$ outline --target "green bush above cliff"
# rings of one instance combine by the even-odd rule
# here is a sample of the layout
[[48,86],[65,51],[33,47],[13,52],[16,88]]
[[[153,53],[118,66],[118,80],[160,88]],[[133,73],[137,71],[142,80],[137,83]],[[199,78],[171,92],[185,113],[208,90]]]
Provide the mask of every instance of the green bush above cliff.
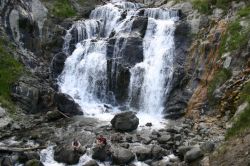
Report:
[[[218,8],[225,10],[228,10],[229,9],[232,2],[232,0],[192,0],[193,7],[199,11],[200,13],[207,14],[212,14],[213,9]],[[243,1],[247,3],[249,3],[249,1],[247,0],[235,0],[235,2],[238,2]]]
[[236,20],[233,21],[229,23],[228,28],[225,34],[222,39],[220,50],[220,54],[222,55],[223,53],[230,52],[235,50],[240,49],[246,46],[250,37],[250,8],[249,6],[247,7],[242,9],[238,12]]
[[54,0],[52,4],[54,6],[51,8],[51,12],[54,16],[62,18],[66,18],[71,17],[76,15],[76,12],[74,8],[70,2],[69,0]]

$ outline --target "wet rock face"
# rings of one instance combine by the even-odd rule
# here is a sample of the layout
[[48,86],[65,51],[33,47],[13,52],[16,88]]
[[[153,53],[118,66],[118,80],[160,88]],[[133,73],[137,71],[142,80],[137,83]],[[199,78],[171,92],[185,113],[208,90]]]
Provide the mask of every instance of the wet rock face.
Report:
[[37,108],[39,96],[39,89],[35,87],[33,87],[25,83],[21,82],[18,82],[12,89],[12,94],[11,94],[14,101],[18,103],[21,107],[23,109],[27,112],[30,113],[34,113],[38,111]]
[[59,110],[60,111],[68,115],[68,116],[79,115],[83,115],[83,112],[80,106],[76,103],[72,97],[66,94],[62,93],[56,93],[54,97],[54,101],[57,106]]
[[175,33],[175,48],[174,73],[172,82],[172,86],[167,99],[166,102],[165,111],[164,109],[165,117],[168,118],[175,119],[180,117],[184,115],[185,114],[184,110],[187,106],[189,100],[192,94],[193,93],[186,89],[186,85],[189,79],[187,74],[185,71],[185,67],[186,59],[191,42],[190,33],[191,30],[189,25],[185,20],[181,20],[177,23]]
[[131,112],[124,112],[116,115],[115,116],[111,121],[112,126],[115,130],[123,132],[129,132],[134,130],[137,129],[137,128],[139,124],[139,120],[136,116],[135,113]]
[[67,57],[64,53],[59,53],[55,55],[52,61],[52,64],[51,69],[52,73],[51,73],[53,78],[57,78],[61,73],[62,72],[64,67],[64,63]]

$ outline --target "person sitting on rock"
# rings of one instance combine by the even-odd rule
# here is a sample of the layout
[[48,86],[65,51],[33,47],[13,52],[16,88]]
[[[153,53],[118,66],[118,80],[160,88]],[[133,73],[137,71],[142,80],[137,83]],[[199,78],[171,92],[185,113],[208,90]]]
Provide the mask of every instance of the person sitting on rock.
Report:
[[81,145],[79,141],[75,139],[74,139],[72,143],[72,148],[73,146],[74,151],[78,151],[80,149]]
[[97,139],[97,145],[106,146],[107,145],[107,141],[106,138],[103,137],[103,135],[101,135],[95,139]]

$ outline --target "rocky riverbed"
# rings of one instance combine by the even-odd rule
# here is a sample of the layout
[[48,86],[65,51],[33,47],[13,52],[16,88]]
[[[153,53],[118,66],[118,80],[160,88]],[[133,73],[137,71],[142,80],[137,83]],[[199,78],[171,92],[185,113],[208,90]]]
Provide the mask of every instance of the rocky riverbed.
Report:
[[[72,118],[68,118],[62,117],[52,123],[50,117],[44,118],[40,116],[31,116],[28,118],[32,124],[27,125],[28,121],[23,124],[11,124],[5,128],[1,134],[2,146],[10,147],[10,151],[1,151],[1,155],[9,158],[14,163],[24,163],[29,166],[30,160],[39,160],[45,152],[52,157],[42,158],[44,163],[51,164],[56,161],[68,165],[80,163],[84,165],[100,163],[100,165],[106,162],[121,165],[142,162],[149,165],[169,165],[180,164],[184,165],[190,163],[200,161],[203,157],[212,152],[220,143],[224,139],[223,134],[225,130],[222,126],[216,125],[213,121],[209,122],[205,119],[201,119],[199,123],[194,124],[192,120],[183,118],[177,121],[168,121],[166,127],[159,129],[155,128],[149,124],[142,126],[138,126],[138,120],[132,111],[120,114],[110,122],[104,122],[93,118],[89,118],[82,116],[76,116]],[[102,151],[95,149],[94,143],[98,135],[102,135],[108,140],[108,144],[111,154],[106,154],[106,150]],[[81,153],[74,153],[71,144],[74,138],[78,139],[83,147]],[[11,152],[11,147],[16,147],[20,148],[29,147],[37,147],[40,146],[46,150],[30,150],[22,152]],[[21,129],[20,125],[26,125],[26,129]],[[54,146],[54,153],[49,153]],[[91,156],[96,160],[92,161]],[[25,159],[21,158],[25,155]]]

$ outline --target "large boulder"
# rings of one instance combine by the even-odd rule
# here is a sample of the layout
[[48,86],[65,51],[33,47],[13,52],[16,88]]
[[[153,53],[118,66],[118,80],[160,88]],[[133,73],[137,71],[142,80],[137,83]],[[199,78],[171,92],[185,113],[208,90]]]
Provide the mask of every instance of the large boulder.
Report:
[[34,160],[30,160],[25,163],[24,166],[44,166],[44,164],[40,161],[36,159],[32,159]]
[[114,148],[112,151],[112,162],[115,164],[123,165],[127,164],[131,162],[135,159],[135,155],[129,150],[124,148]]
[[109,147],[108,146],[104,147],[100,146],[97,146],[93,148],[92,151],[93,151],[92,158],[96,160],[103,161],[105,161],[109,159],[110,155],[109,150],[108,151]]
[[136,129],[137,129],[137,128],[139,124],[139,120],[136,116],[134,112],[127,111],[129,112],[123,112],[116,115],[114,117],[111,121],[112,126],[115,130],[123,132],[130,132]]
[[1,164],[0,165],[3,166],[13,166],[13,163],[10,157],[3,157],[2,161],[1,159]]
[[40,157],[38,153],[34,152],[21,152],[18,157],[18,161],[21,163],[25,163],[30,160],[40,160]]
[[133,148],[133,149],[132,151],[136,154],[138,162],[139,161],[144,161],[152,158],[152,150],[151,152],[152,147],[150,146],[140,146]]
[[75,151],[73,148],[68,146],[63,145],[61,146],[56,146],[54,149],[55,153],[54,151],[54,159],[59,162],[65,163],[71,165],[76,164],[78,163],[81,156],[86,153],[86,149],[83,147],[79,150]]
[[186,162],[192,162],[204,156],[203,155],[203,154],[200,148],[196,147],[190,150],[185,154],[184,159]]
[[99,165],[95,160],[91,160],[86,163],[82,165],[84,166],[99,166]]
[[69,116],[76,115],[83,115],[83,112],[79,104],[76,103],[72,97],[66,94],[62,93],[56,93],[54,97],[54,101],[56,104],[59,110],[60,111]]
[[59,53],[55,55],[52,61],[51,71],[53,79],[54,78],[55,78],[59,76],[63,70],[65,61],[67,57],[66,54],[62,53]]

